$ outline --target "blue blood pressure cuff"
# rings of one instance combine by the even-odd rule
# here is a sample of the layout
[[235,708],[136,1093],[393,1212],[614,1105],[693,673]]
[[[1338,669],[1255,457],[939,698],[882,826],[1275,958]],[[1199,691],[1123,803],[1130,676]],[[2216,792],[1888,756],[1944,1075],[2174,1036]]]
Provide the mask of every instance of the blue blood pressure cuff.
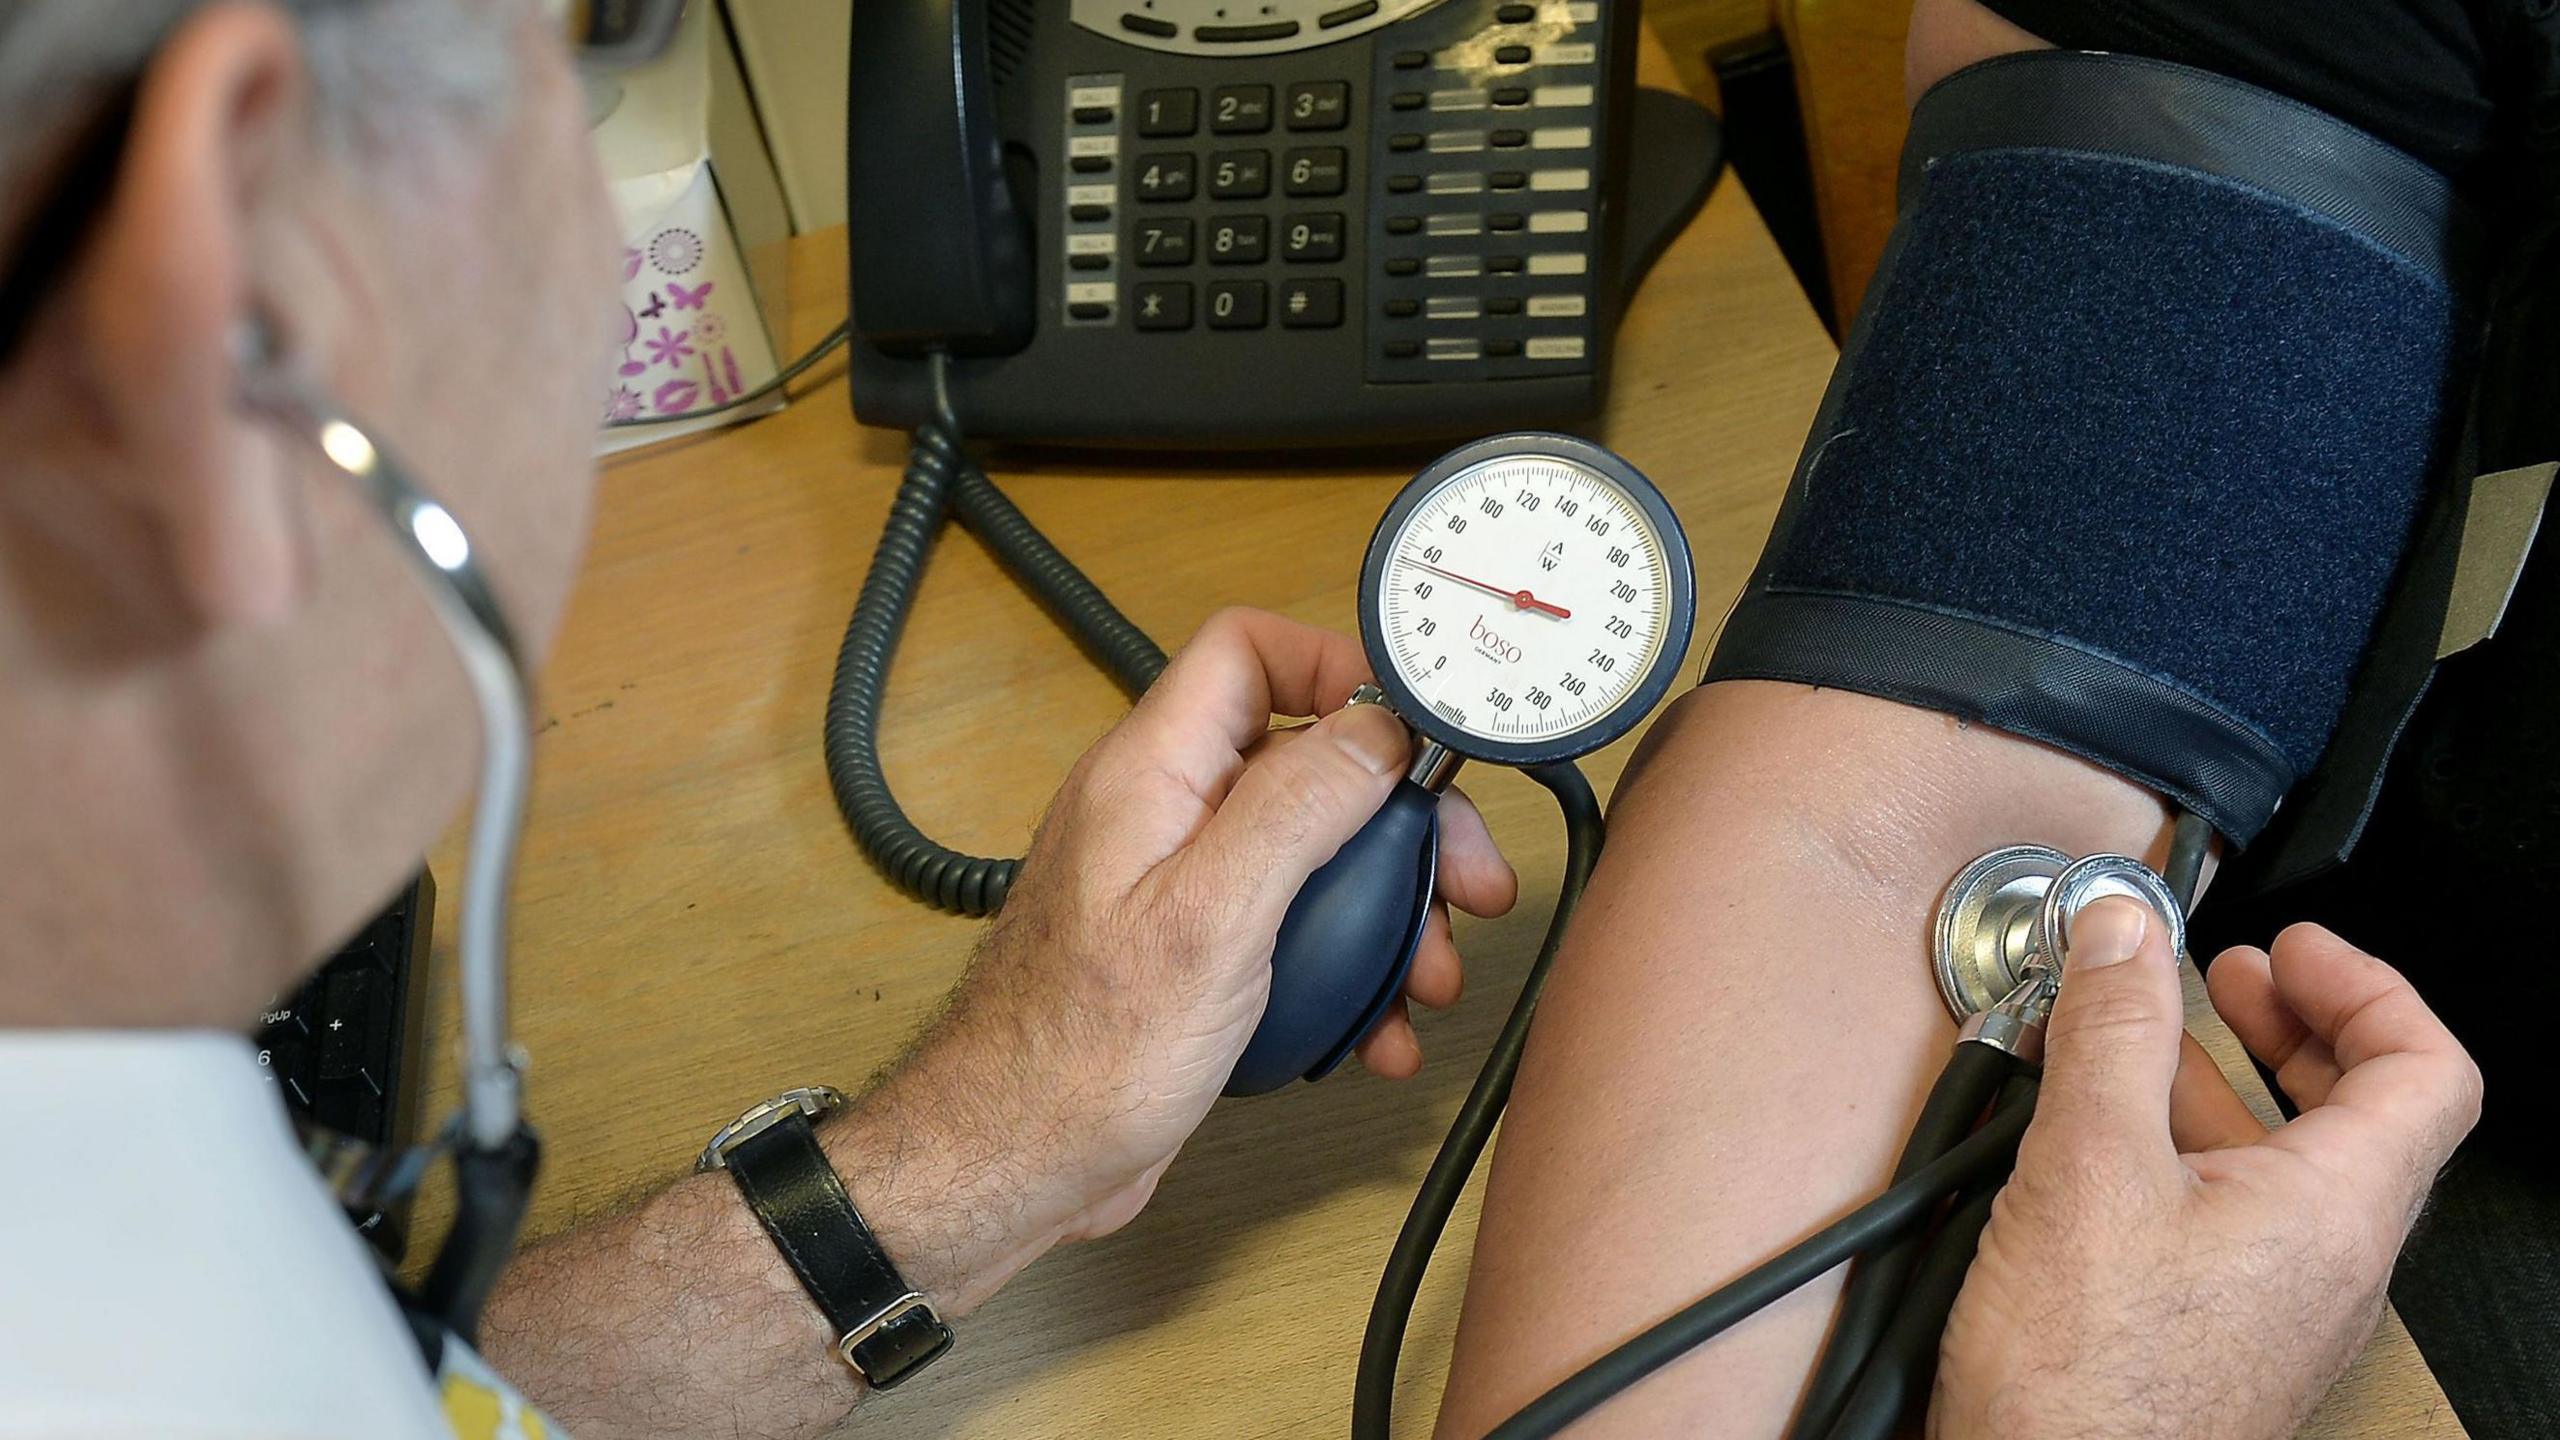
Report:
[[2324,113],[2222,76],[2135,57],[2049,51],[1992,60],[1947,78],[1917,105],[1901,173],[1901,214],[1817,418],[1766,552],[1719,638],[1706,679],[1775,678],[1886,696],[2051,743],[2163,791],[2245,844],[2328,746],[2455,430],[2472,329],[2463,292],[2479,239],[2445,180],[2420,163]]

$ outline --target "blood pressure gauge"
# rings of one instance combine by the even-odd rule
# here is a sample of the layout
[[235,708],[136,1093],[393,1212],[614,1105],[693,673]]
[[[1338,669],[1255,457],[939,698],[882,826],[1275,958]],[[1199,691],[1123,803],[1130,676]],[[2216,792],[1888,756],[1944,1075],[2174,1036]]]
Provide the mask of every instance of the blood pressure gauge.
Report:
[[1684,535],[1661,493],[1626,461],[1592,443],[1560,435],[1522,434],[1495,437],[1461,448],[1423,471],[1392,503],[1368,550],[1360,591],[1363,639],[1381,690],[1411,728],[1458,756],[1512,765],[1545,764],[1589,753],[1628,732],[1668,691],[1682,659],[1695,617],[1691,559]]
[[1361,572],[1361,635],[1376,679],[1353,702],[1388,704],[1422,741],[1413,766],[1373,819],[1308,881],[1291,906],[1275,946],[1271,1000],[1226,1089],[1230,1095],[1259,1093],[1330,1072],[1393,1006],[1428,918],[1436,870],[1438,794],[1464,759],[1525,767],[1574,759],[1623,736],[1663,698],[1681,665],[1694,622],[1694,581],[1686,538],[1662,494],[1626,461],[1595,444],[1558,434],[1526,433],[1487,438],[1451,452],[1418,474],[1392,502],[1373,537]]

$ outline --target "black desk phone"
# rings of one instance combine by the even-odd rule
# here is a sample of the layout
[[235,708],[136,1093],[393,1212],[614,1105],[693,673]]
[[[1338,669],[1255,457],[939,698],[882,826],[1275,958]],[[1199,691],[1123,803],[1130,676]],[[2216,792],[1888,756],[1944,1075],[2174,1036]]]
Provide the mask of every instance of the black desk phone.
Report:
[[914,428],[934,410],[928,353],[945,351],[950,408],[972,438],[1089,445],[1284,446],[1402,441],[1586,420],[1600,408],[1616,315],[1637,274],[1702,201],[1719,149],[1711,118],[1684,98],[1634,88],[1638,0],[862,0],[854,6],[848,161],[855,409],[864,422]]

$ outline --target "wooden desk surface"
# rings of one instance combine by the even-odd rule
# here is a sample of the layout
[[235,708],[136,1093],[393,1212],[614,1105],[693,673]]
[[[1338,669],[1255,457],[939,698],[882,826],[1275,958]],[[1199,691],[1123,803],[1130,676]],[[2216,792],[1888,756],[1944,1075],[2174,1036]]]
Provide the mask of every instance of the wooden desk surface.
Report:
[[[529,1229],[551,1233],[680,1174],[709,1132],[750,1102],[793,1084],[854,1084],[893,1056],[955,978],[977,927],[895,895],[858,856],[833,809],[818,739],[835,649],[902,466],[903,437],[853,425],[838,367],[829,366],[784,414],[613,462],[603,477],[591,556],[542,690],[534,800],[517,883],[515,1019],[549,1156]],[[957,1357],[923,1383],[866,1404],[846,1432],[904,1436],[1317,1436],[1344,1432],[1359,1335],[1379,1269],[1417,1183],[1514,993],[1553,898],[1563,845],[1551,801],[1518,775],[1475,769],[1466,780],[1524,880],[1512,917],[1460,924],[1472,968],[1466,1001],[1423,1022],[1427,1075],[1400,1087],[1358,1073],[1214,1111],[1139,1220],[1113,1239],[1053,1254],[964,1324]],[[1703,609],[1717,613],[1756,557],[1835,354],[1745,196],[1730,178],[1648,278],[1623,327],[1605,439],[1662,484],[1693,539]],[[1350,631],[1361,549],[1409,467],[1278,464],[1253,471],[1000,456],[998,481],[1143,627],[1171,647],[1221,604],[1248,603]],[[1015,854],[1069,762],[1123,710],[1119,694],[963,534],[938,549],[891,679],[883,746],[897,792],[930,834],[978,853]],[[2448,1407],[2394,1318],[2307,1433],[2334,1437],[2459,1435]],[[1408,1340],[1401,1433],[1424,1434],[1442,1382],[1476,1218],[1472,1191],[1443,1244]],[[451,941],[461,869],[458,839],[441,848],[428,1115],[455,1104]],[[834,230],[794,241],[792,350],[814,341],[844,314],[843,232]],[[421,1201],[420,1234],[440,1234],[450,1203],[439,1181]],[[1605,796],[1632,741],[1585,761]],[[1658,46],[1645,59],[1654,84],[1669,74]]]

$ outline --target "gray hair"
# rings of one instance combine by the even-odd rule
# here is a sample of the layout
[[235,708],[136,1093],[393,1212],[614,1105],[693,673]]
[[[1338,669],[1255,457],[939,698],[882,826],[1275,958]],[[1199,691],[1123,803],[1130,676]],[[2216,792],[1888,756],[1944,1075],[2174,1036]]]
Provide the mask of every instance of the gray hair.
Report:
[[[504,113],[515,73],[505,28],[509,7],[482,0],[280,0],[298,24],[312,87],[313,118],[327,144],[367,160],[428,142]],[[52,164],[75,130],[92,119],[118,87],[138,76],[157,47],[205,0],[0,0],[0,195],[25,195],[28,176]]]

